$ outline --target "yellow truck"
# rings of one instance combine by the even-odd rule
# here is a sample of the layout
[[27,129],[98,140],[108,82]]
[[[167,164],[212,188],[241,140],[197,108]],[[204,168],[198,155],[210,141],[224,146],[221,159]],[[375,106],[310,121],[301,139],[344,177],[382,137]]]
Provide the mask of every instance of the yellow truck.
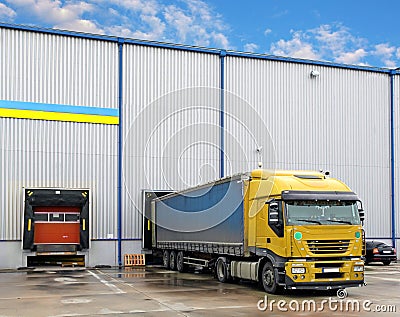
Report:
[[182,272],[191,266],[209,267],[214,270],[216,277],[221,283],[236,279],[245,279],[258,281],[267,293],[275,293],[281,289],[338,289],[364,285],[364,268],[363,255],[365,251],[365,240],[362,225],[364,214],[360,199],[344,183],[319,172],[307,171],[273,171],[258,169],[250,173],[224,178],[217,181],[154,199],[151,205],[151,219],[153,223],[152,242],[153,250],[162,254],[164,267]]

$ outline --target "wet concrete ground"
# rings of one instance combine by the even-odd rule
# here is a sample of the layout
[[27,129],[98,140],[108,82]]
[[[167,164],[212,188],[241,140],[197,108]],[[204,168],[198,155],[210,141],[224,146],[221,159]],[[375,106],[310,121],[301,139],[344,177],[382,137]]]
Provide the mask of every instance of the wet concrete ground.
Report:
[[[347,316],[400,316],[400,264],[392,264],[388,267],[378,264],[367,267],[366,276],[367,287],[349,288],[347,297],[341,300],[333,294],[298,291],[277,295],[266,294],[253,282],[241,282],[237,284],[220,284],[208,273],[178,273],[157,267],[114,269],[90,269],[84,270],[47,268],[30,272],[14,272],[0,273],[0,317],[19,316],[170,316],[312,316],[316,315]],[[397,312],[378,312],[378,310],[393,310]],[[257,308],[258,302],[260,307],[263,311]]]

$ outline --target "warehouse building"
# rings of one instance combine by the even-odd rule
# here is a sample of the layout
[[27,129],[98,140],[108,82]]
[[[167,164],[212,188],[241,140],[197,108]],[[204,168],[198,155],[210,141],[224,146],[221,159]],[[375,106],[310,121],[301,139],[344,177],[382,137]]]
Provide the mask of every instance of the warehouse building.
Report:
[[151,225],[144,211],[150,197],[256,168],[262,163],[264,168],[329,170],[331,175],[344,181],[363,201],[366,214],[365,228],[367,239],[378,239],[395,244],[400,233],[399,136],[400,73],[396,70],[346,65],[178,45],[30,27],[0,24],[0,251],[0,268],[12,268],[30,265],[41,259],[40,255],[67,257],[88,266],[122,264],[124,254],[140,253],[147,248]]

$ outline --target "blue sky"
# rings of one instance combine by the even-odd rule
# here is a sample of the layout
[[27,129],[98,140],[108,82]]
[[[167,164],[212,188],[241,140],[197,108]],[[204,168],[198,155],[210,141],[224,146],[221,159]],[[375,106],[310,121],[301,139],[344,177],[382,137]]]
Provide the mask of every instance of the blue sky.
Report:
[[400,1],[396,0],[373,1],[369,0],[336,0],[332,1],[314,0],[230,0],[72,0],[68,1],[54,0],[0,0],[0,22],[30,25],[133,38],[219,48],[308,59],[330,61],[339,63],[393,68],[400,67],[400,38],[398,13],[400,8]]

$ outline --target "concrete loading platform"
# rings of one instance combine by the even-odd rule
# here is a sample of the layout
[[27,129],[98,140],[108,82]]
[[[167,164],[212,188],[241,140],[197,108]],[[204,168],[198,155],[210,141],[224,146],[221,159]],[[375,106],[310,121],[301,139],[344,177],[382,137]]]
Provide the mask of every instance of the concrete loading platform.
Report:
[[[141,268],[66,268],[40,267],[27,271],[8,270],[0,273],[0,316],[136,316],[296,316],[299,312],[291,312],[288,305],[286,312],[280,311],[276,305],[279,300],[288,302],[293,301],[313,300],[318,304],[332,296],[337,299],[335,295],[318,292],[288,292],[282,295],[269,295],[262,291],[256,283],[240,282],[236,284],[221,284],[208,273],[179,273],[175,271],[168,271],[156,266],[148,266]],[[363,310],[346,312],[346,316],[376,316],[376,307],[396,308],[398,312],[387,312],[383,316],[396,316],[400,310],[400,264],[393,264],[388,267],[377,265],[367,266],[366,275],[367,287],[347,289],[348,297],[344,300],[355,300],[362,304],[366,300],[372,301],[370,312]],[[260,311],[257,306],[260,300],[265,300],[266,295],[270,304],[274,299],[273,310]],[[331,312],[327,305],[322,312],[301,312],[304,316],[325,315]],[[343,315],[339,308],[332,314]]]

